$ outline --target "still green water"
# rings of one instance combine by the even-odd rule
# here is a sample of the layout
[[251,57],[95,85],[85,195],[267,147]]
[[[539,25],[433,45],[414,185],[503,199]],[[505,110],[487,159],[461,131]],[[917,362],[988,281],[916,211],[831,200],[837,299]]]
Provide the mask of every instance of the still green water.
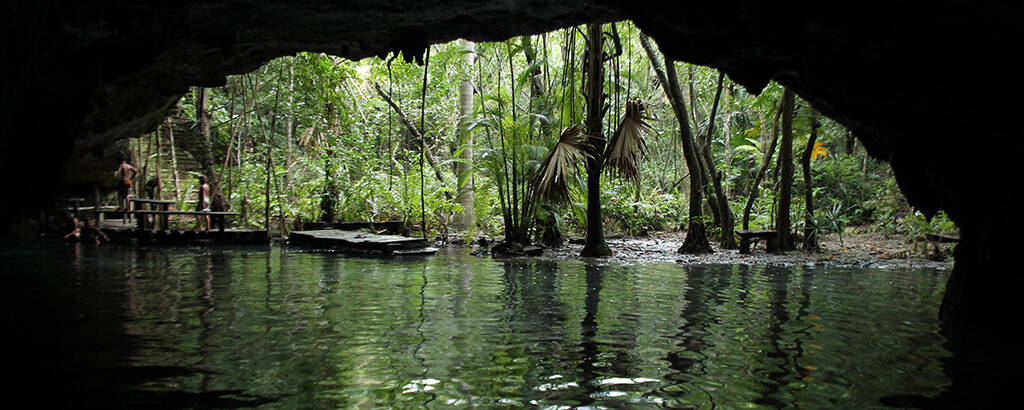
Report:
[[0,261],[5,267],[5,299],[33,311],[24,320],[49,329],[43,337],[58,339],[53,355],[67,371],[60,390],[72,393],[72,403],[95,407],[160,404],[165,407],[360,408],[787,408],[879,407],[878,398],[896,394],[937,395],[948,383],[940,362],[949,355],[938,332],[938,308],[947,272],[939,270],[861,270],[833,268],[714,265],[584,263],[578,261],[502,260],[469,256],[463,249],[415,259],[372,259],[282,247],[141,247],[72,245],[0,251]]

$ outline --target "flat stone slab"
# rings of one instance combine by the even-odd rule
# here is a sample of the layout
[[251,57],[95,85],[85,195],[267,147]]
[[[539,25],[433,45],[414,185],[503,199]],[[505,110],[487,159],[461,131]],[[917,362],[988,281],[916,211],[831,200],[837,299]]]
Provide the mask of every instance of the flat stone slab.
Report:
[[308,247],[342,249],[349,249],[367,251],[376,251],[386,254],[398,253],[405,254],[410,254],[412,250],[424,250],[429,248],[425,239],[393,235],[381,235],[363,232],[330,229],[292,232],[290,238],[291,244]]

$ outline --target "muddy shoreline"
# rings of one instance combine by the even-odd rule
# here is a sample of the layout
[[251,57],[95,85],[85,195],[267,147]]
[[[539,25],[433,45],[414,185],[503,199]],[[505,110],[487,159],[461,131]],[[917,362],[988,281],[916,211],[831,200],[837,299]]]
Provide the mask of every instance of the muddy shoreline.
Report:
[[889,237],[876,234],[846,234],[840,239],[837,234],[828,235],[821,240],[821,250],[809,252],[800,250],[777,254],[765,252],[764,243],[755,243],[750,254],[742,255],[736,250],[721,249],[718,244],[713,242],[714,253],[693,255],[676,253],[684,238],[683,234],[666,233],[651,235],[647,237],[615,237],[606,240],[614,255],[607,258],[584,258],[579,256],[583,245],[567,244],[560,248],[545,249],[542,255],[533,258],[556,260],[600,261],[626,264],[649,263],[714,264],[733,264],[787,266],[824,266],[893,269],[916,269],[920,268],[953,269],[953,259],[950,254],[951,244],[938,244],[940,252],[945,256],[945,260],[937,261],[930,258],[935,245],[926,243],[913,244],[900,237]]

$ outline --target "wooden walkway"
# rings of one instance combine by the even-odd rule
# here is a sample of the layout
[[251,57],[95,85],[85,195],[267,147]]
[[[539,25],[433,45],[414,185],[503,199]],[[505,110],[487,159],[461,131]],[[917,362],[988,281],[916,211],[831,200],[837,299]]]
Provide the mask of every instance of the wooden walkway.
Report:
[[292,232],[290,238],[290,243],[294,245],[322,249],[334,249],[344,251],[356,251],[370,253],[378,253],[384,255],[419,255],[436,253],[439,249],[430,247],[425,239],[393,235],[381,235],[369,233],[334,229],[317,230]]
[[134,242],[142,244],[166,244],[170,245],[203,243],[230,244],[268,244],[267,232],[263,230],[245,230],[227,229],[223,231],[164,230],[142,229],[132,222],[118,218],[100,221],[98,227],[109,236],[110,240],[114,242]]

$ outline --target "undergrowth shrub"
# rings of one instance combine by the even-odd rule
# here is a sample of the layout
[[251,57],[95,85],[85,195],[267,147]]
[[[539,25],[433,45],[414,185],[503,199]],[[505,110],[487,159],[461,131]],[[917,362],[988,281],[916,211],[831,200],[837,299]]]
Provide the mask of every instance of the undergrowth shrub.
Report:
[[681,221],[679,200],[672,195],[660,193],[655,193],[648,195],[642,195],[638,201],[634,192],[623,190],[613,190],[609,189],[602,193],[603,217],[608,221],[612,222],[618,231],[630,235],[645,235],[651,232],[663,231],[675,229]]

